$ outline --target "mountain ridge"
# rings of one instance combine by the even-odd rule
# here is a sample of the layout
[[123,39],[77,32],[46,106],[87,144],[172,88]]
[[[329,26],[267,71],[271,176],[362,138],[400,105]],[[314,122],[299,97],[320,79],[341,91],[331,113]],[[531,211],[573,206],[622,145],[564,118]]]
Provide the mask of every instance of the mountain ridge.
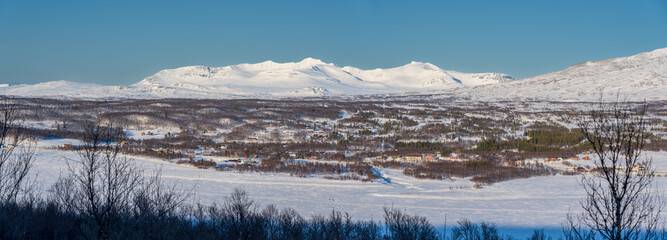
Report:
[[365,70],[350,66],[342,67],[313,58],[306,58],[298,62],[277,63],[270,60],[253,64],[245,63],[220,67],[190,66],[162,70],[133,84],[125,86],[104,86],[95,84],[64,81],[53,81],[30,85],[25,84],[8,86],[0,84],[0,95],[41,97],[102,98],[244,98],[321,97],[347,95],[411,95],[423,93],[485,101],[513,99],[532,99],[573,101],[580,100],[596,100],[591,96],[598,92],[617,93],[634,98],[643,98],[649,100],[667,100],[667,47],[652,51],[641,53],[632,56],[582,62],[562,70],[517,80],[506,74],[498,73],[464,73],[442,69],[432,64],[414,61],[403,66]]
[[[306,58],[298,62],[277,63],[270,60],[253,64],[246,63],[221,67],[191,66],[162,70],[135,83],[127,86],[110,86],[64,81],[55,81],[29,85],[6,86],[5,91],[8,95],[31,96],[58,96],[98,98],[102,97],[135,98],[186,98],[190,97],[201,98],[273,97],[287,97],[376,94],[410,92],[419,92],[450,88],[474,86],[514,80],[510,75],[498,73],[485,73],[469,74],[443,70],[431,63],[412,62],[403,66],[385,69],[364,70],[349,66],[342,67],[313,58]],[[67,85],[73,85],[69,90]]]

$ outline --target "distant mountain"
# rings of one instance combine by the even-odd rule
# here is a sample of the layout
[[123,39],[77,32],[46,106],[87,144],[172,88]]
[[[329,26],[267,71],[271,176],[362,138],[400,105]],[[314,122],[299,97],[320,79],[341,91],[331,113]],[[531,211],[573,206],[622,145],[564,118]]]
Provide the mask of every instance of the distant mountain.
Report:
[[195,91],[213,91],[236,95],[252,95],[263,94],[277,96],[357,94],[390,93],[413,91],[426,91],[461,87],[465,87],[509,81],[514,79],[508,75],[495,73],[469,74],[443,70],[431,64],[415,62],[400,67],[388,69],[362,70],[352,67],[341,67],[312,58],[307,58],[299,62],[287,63],[277,63],[270,61],[254,64],[242,64],[216,68],[198,66],[164,70],[130,86],[149,90],[157,88],[167,87],[187,89]]
[[443,70],[432,64],[428,63],[414,62],[400,67],[385,69],[363,70],[352,67],[344,67],[341,69],[367,82],[372,82],[379,83],[394,87],[405,88],[435,90],[462,87],[469,87],[511,81],[515,79],[508,75],[499,73],[480,73],[474,74]]
[[632,56],[585,62],[574,65],[564,70],[499,84],[479,86],[458,91],[454,94],[481,100],[509,99],[513,98],[570,101],[594,101],[600,98],[600,94],[604,93],[606,99],[617,93],[623,98],[634,100],[667,100],[667,47],[649,52],[642,53]]
[[270,61],[254,64],[243,64],[214,68],[202,66],[194,66],[163,70],[136,83],[128,86],[104,86],[63,81],[50,82],[32,85],[19,85],[0,88],[4,94],[26,96],[61,96],[83,98],[226,98],[251,97],[286,97],[375,94],[409,92],[418,92],[484,85],[515,80],[506,74],[494,73],[471,74],[443,70],[430,63],[415,62],[399,67],[387,69],[362,70],[354,67],[341,67],[312,58],[307,58],[299,62],[277,63]]
[[0,95],[8,95],[38,97],[101,98],[263,98],[385,94],[418,97],[425,94],[435,98],[450,97],[484,101],[513,100],[596,101],[602,92],[607,96],[618,93],[625,98],[636,100],[667,100],[667,47],[632,56],[580,63],[563,70],[523,79],[515,80],[506,74],[496,73],[464,73],[443,70],[430,63],[413,62],[396,68],[364,70],[349,66],[341,67],[312,58],[307,58],[299,62],[277,63],[270,61],[254,64],[242,64],[215,68],[200,66],[194,66],[163,70],[136,83],[128,86],[110,86],[62,81],[49,82],[32,85],[0,85]]

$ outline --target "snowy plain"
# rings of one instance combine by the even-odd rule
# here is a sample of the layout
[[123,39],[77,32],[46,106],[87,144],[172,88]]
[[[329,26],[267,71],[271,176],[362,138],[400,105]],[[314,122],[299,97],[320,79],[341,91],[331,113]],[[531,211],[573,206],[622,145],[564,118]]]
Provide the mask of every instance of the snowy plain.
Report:
[[[316,214],[326,215],[333,209],[349,213],[354,219],[373,220],[382,220],[382,207],[393,207],[405,210],[409,213],[426,217],[434,226],[442,226],[445,222],[451,227],[458,220],[467,219],[477,222],[485,221],[497,224],[503,234],[511,234],[516,237],[524,237],[530,235],[534,229],[546,229],[547,233],[558,236],[566,214],[571,211],[575,212],[579,210],[578,202],[584,195],[578,183],[579,176],[566,176],[562,175],[514,180],[502,182],[476,189],[468,179],[446,180],[421,180],[403,175],[401,170],[391,169],[379,169],[386,180],[373,182],[328,180],[320,177],[311,177],[303,178],[280,174],[223,172],[210,169],[200,169],[190,166],[176,164],[153,158],[130,156],[148,175],[161,168],[163,180],[192,191],[190,201],[206,203],[220,202],[236,188],[245,189],[261,208],[271,203],[281,208],[291,207],[306,217]],[[76,152],[54,150],[48,148],[66,143],[76,144],[76,140],[59,139],[39,141],[33,171],[37,175],[36,179],[45,193],[61,174],[66,174],[67,162],[79,158]],[[667,152],[648,152],[647,156],[652,157],[659,171],[667,171]],[[655,186],[663,191],[667,189],[667,176],[656,177]]]

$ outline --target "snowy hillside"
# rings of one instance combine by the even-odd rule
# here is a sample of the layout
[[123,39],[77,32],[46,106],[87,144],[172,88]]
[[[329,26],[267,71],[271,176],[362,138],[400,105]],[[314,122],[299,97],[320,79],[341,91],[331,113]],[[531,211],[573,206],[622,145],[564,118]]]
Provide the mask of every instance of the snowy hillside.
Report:
[[254,64],[242,64],[215,68],[200,66],[194,66],[163,70],[136,83],[129,86],[103,86],[62,81],[50,82],[33,85],[21,85],[0,87],[4,94],[24,96],[60,96],[88,98],[108,97],[113,98],[215,98],[254,97],[293,97],[349,94],[353,95],[410,92],[418,92],[484,85],[515,80],[508,75],[497,73],[487,73],[473,74],[442,70],[434,65],[427,63],[413,62],[404,66],[386,69],[363,70],[352,67],[341,67],[312,58],[307,58],[299,62],[277,63],[270,61]]
[[622,96],[636,100],[667,100],[667,47],[639,54],[633,56],[585,62],[574,65],[564,70],[504,83],[491,85],[480,86],[461,90],[456,93],[470,98],[482,100],[493,100],[513,98],[550,100],[583,101],[596,101],[603,91],[607,96],[618,93]]

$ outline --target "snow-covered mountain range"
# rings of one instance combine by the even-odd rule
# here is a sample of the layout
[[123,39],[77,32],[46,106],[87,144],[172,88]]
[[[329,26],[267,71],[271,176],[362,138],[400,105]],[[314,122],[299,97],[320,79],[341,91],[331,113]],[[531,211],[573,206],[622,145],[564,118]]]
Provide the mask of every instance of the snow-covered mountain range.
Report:
[[387,69],[362,70],[354,67],[341,67],[312,58],[307,58],[299,62],[279,63],[268,61],[255,64],[242,64],[215,68],[202,66],[193,66],[163,70],[136,83],[128,86],[106,86],[60,81],[49,82],[32,85],[19,85],[0,88],[4,94],[26,96],[60,96],[90,98],[108,97],[108,98],[221,98],[246,97],[287,97],[318,96],[348,94],[352,95],[409,92],[418,92],[476,86],[515,80],[508,75],[496,73],[469,74],[443,70],[430,63],[413,62],[403,66]]
[[430,63],[413,62],[403,66],[385,69],[364,70],[349,66],[341,67],[309,57],[299,62],[279,63],[268,61],[255,64],[243,64],[219,67],[194,66],[163,70],[136,83],[128,86],[111,86],[65,81],[56,81],[30,85],[0,85],[0,95],[7,95],[35,97],[101,98],[258,98],[385,94],[416,95],[424,93],[481,100],[518,99],[539,99],[577,101],[597,100],[601,93],[618,93],[631,98],[654,100],[667,100],[667,48],[632,56],[580,63],[561,71],[518,80],[502,73],[465,73],[443,70]]

